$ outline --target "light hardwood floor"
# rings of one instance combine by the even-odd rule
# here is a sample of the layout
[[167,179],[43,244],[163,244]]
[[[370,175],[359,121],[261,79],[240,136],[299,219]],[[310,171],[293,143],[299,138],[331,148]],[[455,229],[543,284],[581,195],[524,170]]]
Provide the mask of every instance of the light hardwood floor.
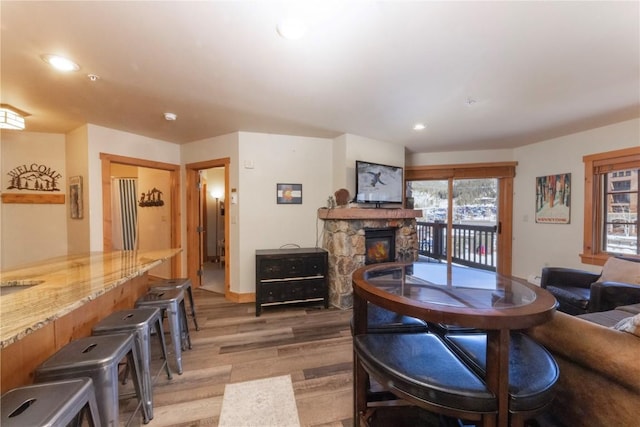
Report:
[[[277,306],[265,308],[261,317],[255,317],[254,303],[242,304],[226,302],[222,295],[194,288],[198,321],[201,331],[195,331],[190,321],[192,348],[183,353],[184,373],[168,380],[164,374],[159,375],[154,388],[154,419],[146,426],[217,426],[220,413],[225,384],[290,374],[292,379],[301,426],[347,427],[352,425],[352,349],[350,327],[351,310],[325,309],[320,306]],[[134,404],[133,400],[121,403],[122,416],[131,414]],[[129,425],[144,425],[138,412]]]

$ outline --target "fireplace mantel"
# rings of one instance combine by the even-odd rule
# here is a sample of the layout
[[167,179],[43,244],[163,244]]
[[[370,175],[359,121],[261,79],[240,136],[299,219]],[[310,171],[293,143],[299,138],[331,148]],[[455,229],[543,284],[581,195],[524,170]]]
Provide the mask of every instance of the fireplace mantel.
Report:
[[349,220],[372,219],[392,219],[415,218],[422,216],[422,210],[406,209],[365,208],[335,208],[331,209],[327,208],[320,208],[318,211],[318,218],[325,220]]

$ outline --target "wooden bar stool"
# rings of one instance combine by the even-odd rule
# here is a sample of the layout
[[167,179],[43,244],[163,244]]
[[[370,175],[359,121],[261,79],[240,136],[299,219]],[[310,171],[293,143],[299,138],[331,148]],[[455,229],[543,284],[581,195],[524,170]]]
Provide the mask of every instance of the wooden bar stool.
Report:
[[142,379],[144,401],[150,418],[153,418],[153,376],[151,370],[151,328],[155,329],[162,352],[163,360],[161,368],[165,368],[168,378],[172,380],[172,375],[169,367],[161,315],[161,310],[157,308],[140,308],[135,309],[116,311],[96,324],[92,330],[92,335],[105,335],[117,333],[134,333],[134,341],[141,359]]
[[174,279],[164,279],[159,282],[152,284],[152,290],[161,290],[180,289],[186,291],[190,305],[190,309],[191,315],[193,319],[195,330],[198,331],[200,330],[197,321],[194,301],[192,289],[192,281],[188,278],[178,278]]
[[182,349],[191,348],[191,344],[189,334],[184,299],[184,292],[180,289],[174,289],[164,290],[152,288],[149,292],[137,300],[135,304],[136,308],[159,308],[163,313],[162,317],[167,316],[176,366],[177,373],[181,375],[183,373],[182,358]]
[[98,408],[102,426],[119,426],[119,391],[118,368],[119,362],[126,357],[128,365],[132,367],[131,371],[135,389],[135,395],[142,406],[143,422],[147,423],[152,419],[143,403],[144,399],[141,375],[140,358],[134,342],[134,333],[128,333],[86,337],[72,341],[63,347],[42,363],[35,371],[35,379],[38,383],[55,380],[82,377],[90,377],[93,381]]
[[86,377],[35,384],[13,389],[4,394],[0,399],[0,424],[4,427],[47,426],[66,426],[75,421],[82,422],[84,417],[93,427],[100,427],[101,423],[92,380]]

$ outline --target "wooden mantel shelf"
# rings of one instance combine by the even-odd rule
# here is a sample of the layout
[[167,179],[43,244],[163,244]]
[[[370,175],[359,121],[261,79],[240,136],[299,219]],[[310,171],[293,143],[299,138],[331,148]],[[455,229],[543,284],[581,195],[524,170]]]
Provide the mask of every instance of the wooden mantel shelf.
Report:
[[422,210],[406,209],[365,208],[335,208],[331,209],[327,208],[320,208],[318,211],[318,218],[325,220],[347,220],[370,219],[391,219],[414,218],[422,216]]

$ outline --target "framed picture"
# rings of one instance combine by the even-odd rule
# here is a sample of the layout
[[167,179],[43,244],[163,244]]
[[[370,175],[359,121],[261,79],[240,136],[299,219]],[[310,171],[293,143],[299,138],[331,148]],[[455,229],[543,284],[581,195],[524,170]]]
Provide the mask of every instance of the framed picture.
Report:
[[277,186],[277,204],[302,204],[302,184],[282,184],[278,183]]
[[536,190],[535,223],[563,224],[570,224],[571,184],[571,173],[569,173],[536,177]]
[[69,192],[70,214],[71,219],[83,219],[83,199],[82,176],[74,176],[69,178]]

